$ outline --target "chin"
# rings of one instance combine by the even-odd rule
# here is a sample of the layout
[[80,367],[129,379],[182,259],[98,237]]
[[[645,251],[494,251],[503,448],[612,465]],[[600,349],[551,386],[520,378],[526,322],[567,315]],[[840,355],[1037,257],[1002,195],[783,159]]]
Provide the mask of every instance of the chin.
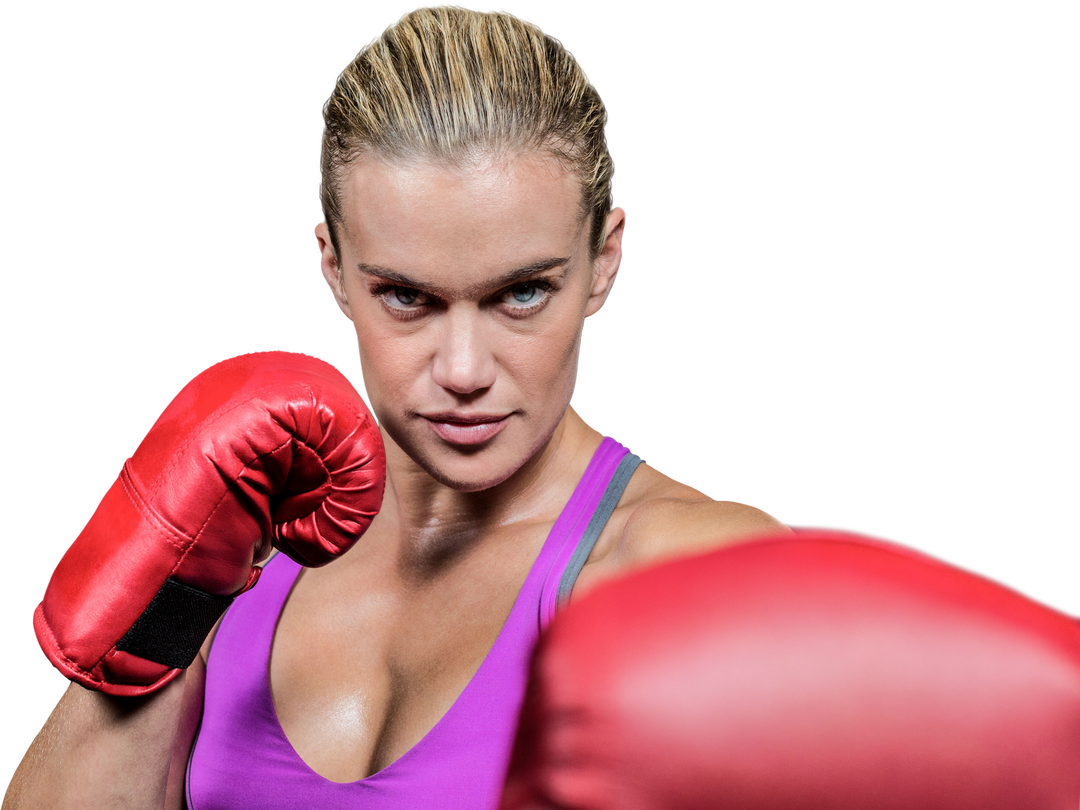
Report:
[[496,487],[511,478],[533,459],[554,433],[555,425],[551,429],[527,442],[515,431],[507,431],[486,444],[467,447],[455,447],[437,442],[416,441],[405,444],[395,439],[414,462],[438,483],[460,492],[469,493],[478,492]]
[[414,456],[414,460],[434,479],[441,484],[460,492],[479,492],[499,485],[514,475],[528,460],[528,455],[517,464],[497,457],[501,454],[479,450],[466,454],[456,454],[451,449],[450,453],[457,456],[456,458],[433,458],[421,456]]

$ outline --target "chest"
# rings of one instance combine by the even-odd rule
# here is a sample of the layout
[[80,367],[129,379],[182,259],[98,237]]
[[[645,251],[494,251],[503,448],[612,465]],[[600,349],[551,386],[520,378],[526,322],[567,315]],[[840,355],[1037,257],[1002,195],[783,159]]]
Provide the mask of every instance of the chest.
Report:
[[519,527],[514,538],[492,538],[483,548],[437,570],[431,577],[403,578],[394,564],[375,553],[349,559],[349,564],[302,572],[282,610],[271,648],[270,683],[276,714],[293,748],[314,771],[333,781],[355,781],[385,768],[415,746],[445,716],[482,665],[506,624],[508,635],[520,631],[506,623],[544,539],[547,527]]
[[[378,521],[346,557],[325,568],[303,571],[284,605],[270,647],[269,677],[274,711],[291,747],[315,773],[335,782],[355,781],[376,774],[452,727],[471,695],[470,710],[498,704],[502,716],[469,717],[465,725],[475,729],[503,728],[507,756],[525,683],[528,660],[538,632],[541,601],[550,608],[571,553],[590,559],[578,582],[601,581],[590,570],[603,571],[630,509],[600,510],[597,502],[610,471],[583,476],[591,482],[587,497],[577,489],[558,518],[543,522],[517,522],[481,536],[435,537],[435,543],[405,546],[394,533],[382,538]],[[621,456],[613,442],[604,460],[612,469]],[[488,681],[495,661],[506,678]],[[443,735],[457,748],[466,735]],[[418,549],[403,565],[403,548]],[[618,504],[621,488],[610,495]],[[519,618],[514,602],[525,608]]]

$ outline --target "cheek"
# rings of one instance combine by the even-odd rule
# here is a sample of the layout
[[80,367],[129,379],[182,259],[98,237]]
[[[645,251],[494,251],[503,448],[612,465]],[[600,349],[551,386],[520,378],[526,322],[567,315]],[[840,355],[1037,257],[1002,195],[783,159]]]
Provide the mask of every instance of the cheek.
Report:
[[539,403],[543,402],[552,408],[565,408],[574,387],[583,324],[581,318],[568,317],[540,335],[528,337],[520,345],[503,354],[509,364],[513,364],[514,374],[524,389]]
[[384,403],[403,400],[403,394],[420,379],[426,361],[426,355],[421,341],[388,336],[385,331],[365,327],[363,319],[356,321],[356,331],[364,383],[374,407],[378,408]]
[[577,369],[577,364],[590,290],[591,273],[587,267],[579,266],[574,269],[566,287],[558,293],[556,301],[544,313],[550,318],[539,331],[526,339],[528,347],[524,352],[529,358],[529,369],[522,370],[532,384],[539,386],[552,386],[550,394],[556,394],[555,386],[559,386],[558,393],[568,395],[567,386],[572,391]]

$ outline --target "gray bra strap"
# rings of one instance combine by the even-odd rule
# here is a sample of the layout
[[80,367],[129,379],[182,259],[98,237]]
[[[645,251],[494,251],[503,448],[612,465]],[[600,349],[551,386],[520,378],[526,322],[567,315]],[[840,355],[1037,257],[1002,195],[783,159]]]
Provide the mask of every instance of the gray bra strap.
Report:
[[557,608],[562,609],[568,601],[577,578],[600,535],[618,503],[635,470],[643,461],[637,456],[629,452],[620,462],[598,504],[577,546],[562,575],[557,592]]

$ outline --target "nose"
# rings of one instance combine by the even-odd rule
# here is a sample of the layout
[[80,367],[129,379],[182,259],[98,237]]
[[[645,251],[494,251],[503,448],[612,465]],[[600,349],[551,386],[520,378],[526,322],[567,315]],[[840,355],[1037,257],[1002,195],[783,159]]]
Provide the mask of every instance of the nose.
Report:
[[470,394],[489,388],[494,384],[496,375],[496,364],[494,355],[485,334],[482,313],[451,306],[444,316],[435,353],[432,373],[435,384],[460,395]]

